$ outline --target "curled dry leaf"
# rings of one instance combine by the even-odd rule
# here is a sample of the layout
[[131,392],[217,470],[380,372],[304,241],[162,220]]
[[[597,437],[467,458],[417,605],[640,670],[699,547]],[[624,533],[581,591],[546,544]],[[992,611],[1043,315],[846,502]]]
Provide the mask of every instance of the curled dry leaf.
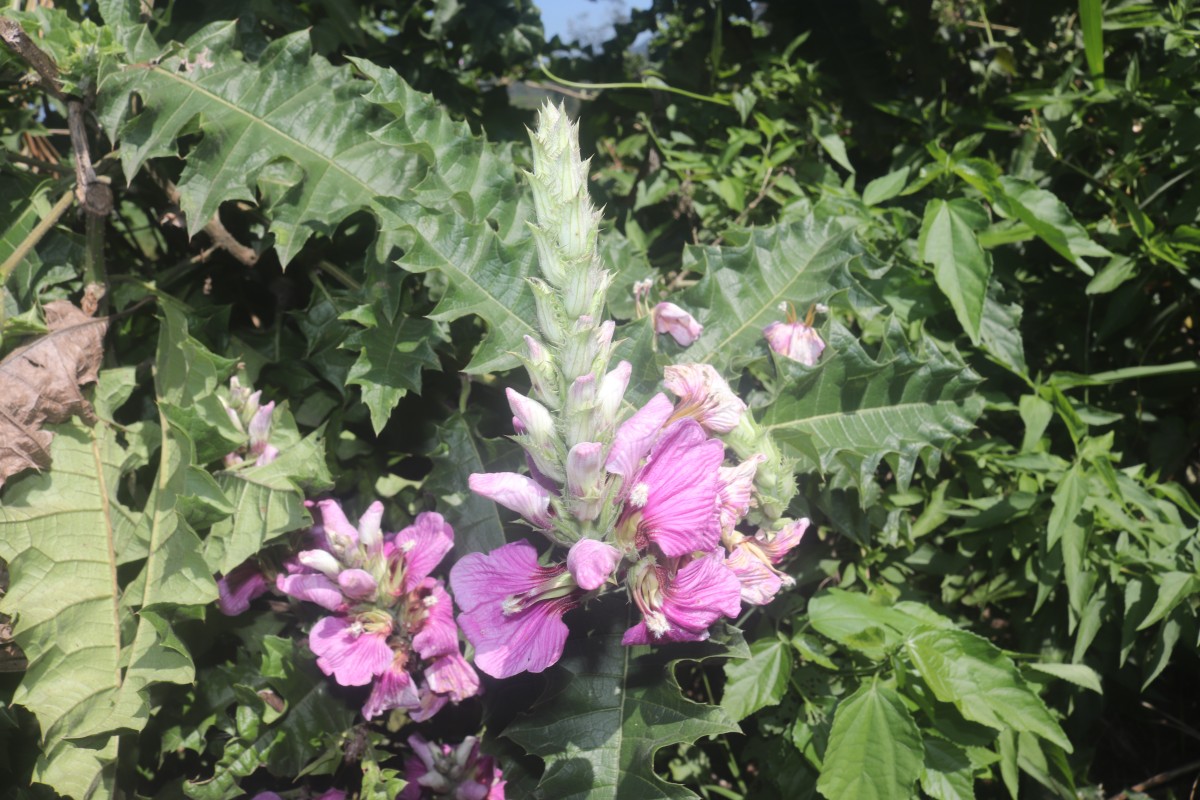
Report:
[[7,478],[28,468],[45,468],[50,464],[49,450],[52,434],[42,428],[46,424],[64,422],[76,413],[89,423],[96,421],[93,410],[80,391],[80,386],[97,380],[103,353],[103,339],[107,326],[107,319],[95,319],[66,300],[47,303],[44,310],[49,333],[14,351],[0,362],[0,488]]

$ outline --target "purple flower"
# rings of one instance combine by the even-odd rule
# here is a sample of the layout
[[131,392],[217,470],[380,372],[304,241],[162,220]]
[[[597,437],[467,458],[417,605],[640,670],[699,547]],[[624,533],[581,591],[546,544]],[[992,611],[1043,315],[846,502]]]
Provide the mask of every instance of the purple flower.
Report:
[[815,365],[826,345],[813,328],[801,321],[792,320],[787,322],[772,322],[764,328],[763,334],[772,350],[788,358],[810,367]]
[[708,629],[720,616],[735,617],[740,609],[740,584],[735,574],[727,568],[719,555],[710,553],[694,559],[672,573],[672,566],[663,566],[650,558],[644,559],[631,570],[628,578],[635,601],[643,615],[643,621],[626,631],[622,644],[651,644],[666,641],[703,641],[709,637]]
[[417,630],[412,640],[413,649],[424,659],[432,659],[436,657],[459,652],[457,628],[453,618],[453,604],[450,596],[445,590],[440,580],[425,578],[419,591],[412,592],[407,615],[410,629],[416,626]]
[[494,758],[480,753],[478,739],[470,736],[456,747],[432,744],[415,733],[407,739],[413,753],[405,762],[405,778],[407,784],[396,800],[432,800],[445,797],[455,800],[505,800],[505,782]]
[[344,611],[347,607],[347,603],[338,584],[321,572],[297,572],[289,575],[280,574],[276,576],[276,587],[283,593],[304,601],[311,602],[331,611]]
[[726,382],[712,366],[707,364],[668,365],[664,371],[664,386],[681,400],[674,414],[675,419],[690,416],[694,418],[708,431],[714,433],[727,433],[735,429],[748,406],[730,389]]
[[700,337],[704,327],[689,313],[674,303],[666,302],[659,302],[651,312],[652,321],[656,333],[663,334],[669,334],[680,346],[687,347]]
[[629,483],[625,509],[618,524],[618,538],[625,543],[631,542],[640,552],[653,542],[666,556],[675,557],[698,551],[710,551],[719,544],[720,529],[717,508],[719,469],[724,457],[724,446],[720,441],[708,439],[696,420],[686,419],[671,424],[654,445],[646,464]]
[[253,600],[267,592],[269,588],[268,581],[254,561],[247,561],[216,580],[219,593],[217,607],[222,613],[229,616],[238,615],[246,611]]
[[439,695],[444,695],[454,702],[459,702],[479,693],[480,686],[478,675],[455,648],[453,652],[434,658],[425,671],[429,691]]
[[480,669],[495,678],[505,678],[524,671],[541,672],[560,659],[568,630],[561,617],[577,604],[578,589],[564,566],[542,567],[538,564],[536,550],[527,542],[514,542],[487,553],[471,553],[459,560],[450,571],[450,581],[454,596],[462,612],[458,618],[459,625],[475,649],[475,662]]
[[542,485],[527,477],[516,473],[502,472],[500,473],[474,473],[468,476],[468,483],[471,490],[517,513],[536,526],[542,528],[548,528],[551,522],[549,507],[550,494]]
[[309,638],[310,649],[318,656],[317,665],[325,674],[333,677],[342,686],[361,686],[370,683],[373,678],[383,673],[393,661],[394,653],[387,641],[393,627],[390,618],[377,612],[364,614],[356,618],[325,616],[312,627]]
[[567,558],[567,568],[577,584],[586,591],[592,591],[604,584],[620,563],[622,556],[618,549],[608,544],[592,539],[585,539],[578,540],[570,549]]

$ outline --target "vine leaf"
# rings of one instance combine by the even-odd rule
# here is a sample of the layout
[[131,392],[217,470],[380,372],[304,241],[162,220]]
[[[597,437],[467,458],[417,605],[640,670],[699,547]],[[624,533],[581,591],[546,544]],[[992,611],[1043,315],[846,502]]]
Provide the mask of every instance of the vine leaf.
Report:
[[44,469],[50,465],[50,445],[53,435],[44,425],[65,422],[75,414],[90,422],[96,421],[92,408],[80,391],[79,386],[96,381],[103,354],[103,341],[108,319],[96,319],[65,300],[46,304],[44,311],[49,332],[12,352],[0,362],[0,384],[4,387],[0,395],[0,488],[10,476],[29,468]]
[[825,334],[829,345],[816,368],[781,362],[782,388],[763,414],[763,425],[800,460],[800,470],[827,473],[835,487],[859,486],[865,503],[867,488],[875,486],[875,471],[886,459],[901,490],[909,485],[919,457],[933,470],[943,448],[972,429],[983,407],[983,399],[975,388],[979,379],[952,349],[945,353],[926,338],[910,348],[897,322],[889,320],[879,350],[873,358],[851,332],[834,320]]
[[[507,728],[503,734],[547,763],[537,796],[565,800],[654,800],[696,797],[690,790],[662,779],[653,770],[654,754],[664,746],[693,742],[700,737],[739,731],[738,726],[721,707],[696,703],[683,697],[673,670],[680,659],[668,660],[666,653],[686,656],[706,646],[647,648],[621,646],[621,632],[610,628],[569,642],[563,659],[552,669],[546,690],[534,708]],[[725,648],[711,643],[702,658],[723,653]],[[748,655],[739,634],[736,641],[743,656]]]

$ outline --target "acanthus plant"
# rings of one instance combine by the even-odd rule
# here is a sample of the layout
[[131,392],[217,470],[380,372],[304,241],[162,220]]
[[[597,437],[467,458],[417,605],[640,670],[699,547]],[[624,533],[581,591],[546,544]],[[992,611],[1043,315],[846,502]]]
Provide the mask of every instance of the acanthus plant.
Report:
[[[528,176],[538,220],[531,226],[543,277],[530,278],[542,340],[526,337],[525,362],[532,388],[529,396],[507,389],[516,439],[527,455],[528,471],[471,474],[469,488],[517,513],[551,545],[545,559],[529,541],[514,541],[488,553],[469,553],[451,568],[450,583],[461,612],[457,620],[474,648],[475,664],[496,679],[546,669],[560,660],[568,634],[565,613],[608,592],[624,593],[641,618],[621,636],[625,646],[704,641],[718,619],[738,617],[743,605],[763,605],[792,580],[776,566],[800,540],[810,522],[782,517],[795,491],[791,465],[716,369],[700,362],[666,367],[663,382],[675,400],[660,392],[631,413],[625,398],[633,369],[627,360],[613,364],[615,322],[605,318],[604,298],[611,279],[596,252],[600,213],[592,206],[587,190],[588,164],[580,158],[577,129],[561,108],[545,105],[532,135],[533,171]],[[653,329],[686,347],[702,335],[702,327],[686,310],[665,301],[651,311]],[[637,301],[643,304],[647,291],[639,284]]]

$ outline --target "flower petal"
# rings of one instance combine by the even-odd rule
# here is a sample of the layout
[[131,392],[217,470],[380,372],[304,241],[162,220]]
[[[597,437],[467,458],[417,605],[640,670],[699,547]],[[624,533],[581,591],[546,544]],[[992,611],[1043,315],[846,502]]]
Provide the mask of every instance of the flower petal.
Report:
[[345,609],[346,603],[340,588],[323,573],[297,573],[288,575],[280,574],[276,576],[276,586],[282,592],[303,601],[311,602],[331,611],[339,611]]
[[268,591],[269,585],[264,575],[253,561],[247,561],[232,570],[224,576],[217,579],[219,595],[217,606],[222,613],[228,616],[238,615],[248,610],[251,601]]
[[398,708],[413,709],[420,707],[417,689],[409,673],[402,667],[398,667],[394,662],[375,680],[371,693],[362,708],[363,717],[369,721],[386,711]]
[[424,581],[416,601],[422,605],[425,616],[420,623],[420,628],[413,638],[413,647],[422,658],[429,659],[457,652],[459,647],[458,630],[453,617],[453,604],[451,598],[439,580],[429,578]]
[[611,545],[592,539],[581,539],[570,548],[567,559],[567,567],[575,581],[583,590],[592,591],[604,584],[620,562],[622,557],[620,551]]
[[387,634],[375,633],[356,633],[350,621],[343,617],[330,616],[322,619],[313,626],[309,638],[310,647],[317,656],[317,665],[327,675],[333,676],[336,682],[344,686],[361,686],[371,682],[372,678],[384,672],[393,661],[394,653],[386,642]]
[[425,669],[425,677],[432,692],[447,696],[452,702],[459,702],[479,693],[480,684],[478,676],[474,670],[459,653],[455,652],[435,659]]
[[724,458],[724,446],[720,441],[708,438],[699,424],[691,418],[672,423],[655,444],[647,464],[634,478],[632,486],[647,485],[638,530],[670,557],[678,557],[697,551],[710,551],[719,544],[720,528],[717,507],[717,488],[720,466]]
[[536,603],[516,614],[505,615],[498,603],[478,607],[472,612],[460,614],[458,620],[460,626],[475,648],[475,663],[478,668],[495,678],[506,678],[525,671],[539,673],[559,660],[568,634],[568,629],[561,616],[575,604],[569,597],[560,599]]
[[441,561],[446,554],[453,546],[453,530],[440,514],[433,512],[423,512],[417,516],[412,524],[396,534],[392,543],[404,552],[405,573],[403,591],[408,592],[417,588]]
[[660,434],[663,426],[673,413],[674,407],[665,394],[658,393],[640,409],[618,427],[606,461],[606,469],[611,473],[627,477],[634,474]]
[[544,528],[550,526],[549,504],[550,494],[545,488],[532,479],[516,473],[502,472],[498,473],[474,473],[469,475],[468,483],[471,490],[517,513],[536,526]]

